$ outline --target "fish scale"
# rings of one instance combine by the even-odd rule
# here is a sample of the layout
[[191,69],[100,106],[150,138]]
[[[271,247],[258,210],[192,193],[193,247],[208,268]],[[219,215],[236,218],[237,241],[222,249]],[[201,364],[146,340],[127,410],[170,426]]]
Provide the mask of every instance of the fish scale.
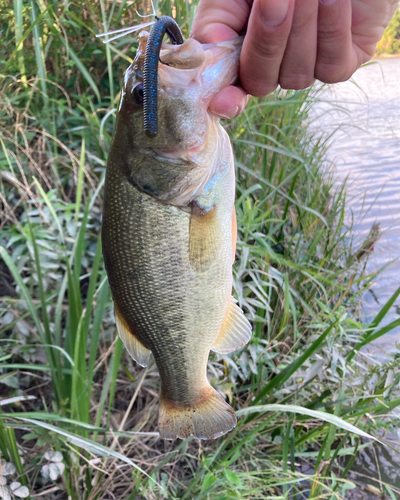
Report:
[[[236,423],[236,417],[232,409],[210,385],[207,379],[207,363],[210,351],[231,352],[243,346],[250,338],[251,326],[231,297],[232,285],[232,256],[235,246],[234,211],[235,177],[232,153],[229,138],[215,117],[207,111],[207,102],[221,85],[231,83],[237,72],[239,44],[235,42],[210,47],[187,41],[169,54],[170,66],[159,67],[159,132],[155,138],[147,137],[143,125],[143,110],[139,102],[134,102],[129,90],[139,83],[147,40],[143,33],[138,52],[132,67],[128,68],[106,174],[102,234],[104,259],[114,302],[118,331],[128,351],[139,364],[147,366],[151,352],[160,371],[161,385],[159,428],[161,436],[167,439],[184,438],[191,434],[200,439],[215,438],[232,429]],[[195,48],[200,65],[186,69],[179,57],[181,49],[187,57],[191,47]],[[221,74],[221,80],[215,81],[215,65]],[[171,119],[182,126],[169,127]],[[176,76],[176,85],[171,90],[171,80]],[[204,61],[199,56],[199,46],[204,53]],[[174,68],[174,56],[179,69]],[[161,119],[168,114],[168,120]]]
[[[115,205],[105,205],[103,231],[114,244],[109,257],[106,249],[105,258],[107,269],[112,268],[110,283],[114,298],[122,314],[140,340],[153,354],[157,362],[162,359],[160,370],[162,380],[168,379],[168,389],[182,401],[190,401],[204,378],[209,350],[218,333],[226,309],[221,302],[229,298],[231,271],[230,257],[231,253],[231,238],[220,238],[225,247],[220,247],[221,254],[225,253],[226,258],[212,263],[206,276],[197,276],[190,266],[189,247],[181,242],[189,242],[190,215],[185,212],[171,209],[167,206],[158,204],[153,198],[140,192],[120,176],[117,166],[113,177],[114,163],[108,166],[106,193],[118,188],[120,193],[120,201]],[[196,348],[202,341],[209,348],[202,357],[202,364],[198,363],[198,351],[193,350],[191,331],[199,320],[205,325],[201,337],[196,337]],[[199,307],[199,295],[195,288],[201,288],[201,293],[209,296],[208,307]],[[113,213],[113,221],[117,213],[118,224],[108,224],[108,210]],[[129,275],[134,268],[139,278],[134,280]],[[189,368],[193,376],[185,375]],[[208,317],[208,322],[204,324],[204,315]],[[192,385],[186,379],[192,378]],[[218,307],[213,307],[215,300]]]

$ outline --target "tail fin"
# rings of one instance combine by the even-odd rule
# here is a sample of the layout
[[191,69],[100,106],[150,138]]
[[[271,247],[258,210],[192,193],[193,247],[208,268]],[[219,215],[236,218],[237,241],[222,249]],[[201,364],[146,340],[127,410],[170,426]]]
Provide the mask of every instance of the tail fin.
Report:
[[180,406],[162,397],[160,402],[159,423],[159,428],[160,436],[164,439],[173,440],[179,438],[183,439],[192,435],[198,439],[215,439],[230,431],[236,426],[237,420],[234,410],[221,397],[210,385],[202,390],[201,398],[189,405]]

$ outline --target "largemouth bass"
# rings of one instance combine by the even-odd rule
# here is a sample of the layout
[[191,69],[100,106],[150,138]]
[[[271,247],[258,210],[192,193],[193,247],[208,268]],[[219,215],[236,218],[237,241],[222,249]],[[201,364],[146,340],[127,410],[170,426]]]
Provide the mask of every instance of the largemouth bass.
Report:
[[163,44],[158,67],[158,133],[154,138],[145,133],[143,121],[143,67],[148,35],[143,31],[139,37],[139,47],[134,61],[126,72],[113,140],[107,166],[102,233],[104,259],[114,302],[116,323],[121,339],[132,357],[141,366],[146,367],[152,352],[160,373],[161,383],[159,430],[161,437],[167,439],[185,438],[192,435],[200,439],[214,439],[233,429],[236,424],[236,416],[233,410],[207,381],[207,363],[210,351],[228,353],[243,347],[251,338],[251,326],[232,296],[232,270],[236,241],[236,219],[234,207],[235,177],[232,150],[228,136],[215,116],[207,110],[211,99],[220,89],[236,81],[241,39],[205,45],[190,38],[181,45]]

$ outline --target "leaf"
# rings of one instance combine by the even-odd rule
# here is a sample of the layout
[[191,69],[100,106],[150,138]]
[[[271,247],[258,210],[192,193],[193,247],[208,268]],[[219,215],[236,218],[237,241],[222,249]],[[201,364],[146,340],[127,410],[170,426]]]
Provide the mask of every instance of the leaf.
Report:
[[83,186],[83,179],[85,160],[85,140],[83,137],[82,141],[80,158],[78,174],[78,180],[76,190],[75,216],[75,220],[76,232],[78,227],[79,220],[79,216],[81,211],[81,202]]
[[229,482],[238,486],[238,487],[242,487],[242,484],[239,477],[238,477],[236,473],[228,469],[225,469],[224,473],[225,473],[226,478]]
[[236,411],[237,416],[245,416],[251,414],[257,413],[274,412],[278,411],[283,412],[296,413],[308,416],[328,422],[342,429],[368,439],[372,439],[387,447],[387,444],[381,441],[375,437],[359,429],[353,425],[339,417],[335,415],[324,412],[313,410],[295,405],[271,404],[265,404],[267,405],[255,406],[246,408]]
[[10,484],[10,488],[12,491],[14,496],[18,497],[19,498],[27,498],[29,495],[29,490],[26,486],[22,486],[20,482],[14,482]]
[[372,330],[376,328],[384,318],[386,316],[390,309],[395,303],[397,299],[400,295],[400,286],[393,294],[376,316],[372,322],[370,326],[370,330]]
[[90,74],[82,62],[79,58],[71,48],[66,40],[62,37],[60,37],[61,42],[63,43],[69,55],[73,60],[80,71],[94,92],[99,102],[101,100],[100,93],[98,88],[95,82]]
[[36,178],[37,177],[33,177],[33,179],[40,194],[43,199],[48,207],[51,214],[57,226],[61,240],[64,244],[64,235],[59,219],[55,210],[52,203],[42,187]]
[[[281,189],[283,185],[275,186],[260,175],[248,168],[242,163],[236,160],[235,164],[242,170],[255,178],[272,189],[272,191],[269,195],[270,197],[273,192],[277,191],[289,201],[295,205],[308,212],[313,214],[321,220],[328,229],[329,226],[324,216],[319,212],[306,205],[303,205],[296,200],[289,196]],[[285,180],[286,183],[289,177],[289,176]]]
[[10,311],[9,311],[0,318],[0,323],[4,325],[9,325],[14,319],[14,314]]
[[0,498],[2,498],[4,500],[12,500],[9,491],[8,487],[4,487],[0,488]]
[[207,473],[203,481],[201,492],[203,492],[209,488],[216,480],[216,476],[211,473]]
[[55,426],[47,423],[36,420],[23,417],[15,414],[14,418],[26,422],[31,423],[39,427],[46,429],[64,437],[71,443],[86,450],[89,450],[101,456],[116,458],[128,464],[146,476],[158,486],[161,487],[160,484],[151,477],[134,462],[124,455],[94,441],[82,437]]
[[236,143],[242,143],[258,147],[283,155],[287,156],[296,160],[304,164],[304,159],[295,151],[283,148],[284,147],[276,147],[272,146],[268,143],[266,144],[248,140],[242,139],[234,139],[233,142]]
[[36,397],[31,395],[32,396],[18,396],[1,400],[0,401],[0,406],[4,406],[10,404],[18,402],[23,401],[29,400],[36,399]]
[[47,479],[51,479],[53,481],[57,480],[63,473],[65,468],[65,467],[64,463],[60,462],[56,463],[52,462],[50,463],[42,466],[41,471],[42,476]]
[[7,251],[4,247],[0,247],[0,255],[9,269],[20,290],[20,292],[25,302],[34,322],[38,333],[39,333],[43,343],[45,343],[45,339],[43,331],[39,317],[37,311],[37,309],[34,305],[32,300],[31,295],[24,283],[20,273]]
[[11,475],[16,473],[16,468],[14,464],[10,462],[2,461],[1,466],[1,472],[3,476]]
[[400,325],[400,320],[396,319],[389,324],[383,327],[379,331],[374,331],[379,325],[391,308],[395,303],[397,299],[400,295],[400,286],[389,299],[383,307],[376,316],[369,326],[367,332],[363,335],[362,340],[355,345],[352,351],[348,354],[347,359],[348,363],[362,347],[371,342],[379,338],[383,335],[389,332]]
[[319,348],[335,326],[338,322],[337,321],[326,329],[300,357],[295,360],[277,375],[265,386],[261,390],[253,402],[255,404],[260,401],[263,397],[277,387],[281,385],[286,381],[303,365],[306,360],[310,358],[313,353]]
[[47,460],[54,462],[61,462],[63,461],[63,457],[61,453],[58,451],[53,451],[49,450],[44,453],[44,458]]

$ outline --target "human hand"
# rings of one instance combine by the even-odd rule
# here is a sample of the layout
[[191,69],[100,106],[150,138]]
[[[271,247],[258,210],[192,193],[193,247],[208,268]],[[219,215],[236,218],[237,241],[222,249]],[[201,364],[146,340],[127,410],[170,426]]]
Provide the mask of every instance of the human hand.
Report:
[[316,78],[325,83],[335,83],[349,79],[358,68],[373,56],[375,48],[398,5],[399,0],[200,0],[191,35],[204,44],[235,38],[239,34],[246,33],[240,59],[240,86],[229,86],[219,92],[212,100],[209,108],[217,115],[230,119],[242,112],[248,101],[248,95],[264,96],[272,92],[279,85],[284,89],[303,89],[311,85]]

